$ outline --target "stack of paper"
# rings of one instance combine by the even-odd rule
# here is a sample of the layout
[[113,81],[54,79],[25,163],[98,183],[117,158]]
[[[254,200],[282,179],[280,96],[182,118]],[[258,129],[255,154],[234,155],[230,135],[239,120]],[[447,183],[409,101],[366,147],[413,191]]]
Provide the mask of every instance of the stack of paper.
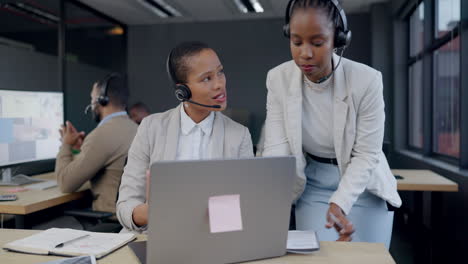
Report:
[[315,231],[288,231],[287,248],[287,252],[292,253],[305,254],[309,254],[320,249],[320,248]]

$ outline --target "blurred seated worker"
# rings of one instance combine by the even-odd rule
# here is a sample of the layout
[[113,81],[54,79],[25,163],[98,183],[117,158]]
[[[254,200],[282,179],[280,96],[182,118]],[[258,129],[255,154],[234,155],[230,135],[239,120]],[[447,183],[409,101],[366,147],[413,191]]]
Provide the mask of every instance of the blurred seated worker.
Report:
[[[103,80],[95,83],[92,88],[91,95],[91,102],[86,109],[85,113],[91,110],[94,119],[99,125],[84,138],[84,132],[78,132],[71,122],[67,121],[65,126],[61,127],[62,145],[56,159],[55,170],[57,181],[61,191],[67,193],[77,191],[85,182],[90,181],[93,197],[92,210],[115,213],[117,195],[124,167],[130,146],[137,131],[137,126],[128,116],[125,109],[129,95],[129,91],[124,77],[116,73],[112,73]],[[80,153],[73,158],[72,149],[81,144]]]
[[130,116],[130,118],[134,121],[139,125],[143,119],[144,118],[150,114],[149,108],[143,103],[142,102],[138,102],[134,104],[128,109],[128,112]]

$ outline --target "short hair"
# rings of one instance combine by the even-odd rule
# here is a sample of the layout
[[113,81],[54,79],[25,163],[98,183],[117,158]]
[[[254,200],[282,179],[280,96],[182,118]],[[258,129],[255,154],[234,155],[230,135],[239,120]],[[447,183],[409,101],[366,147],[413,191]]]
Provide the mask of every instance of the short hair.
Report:
[[190,69],[187,63],[187,59],[192,56],[199,54],[202,51],[208,49],[212,49],[206,44],[202,42],[196,41],[191,41],[187,42],[183,42],[177,45],[171,52],[169,63],[170,70],[172,71],[174,80],[177,83],[187,83],[187,74]]
[[293,5],[290,9],[290,20],[291,20],[293,16],[295,11],[299,9],[305,9],[309,8],[320,9],[326,12],[327,15],[329,19],[333,24],[334,28],[341,26],[342,22],[341,21],[340,15],[337,9],[334,5],[330,0],[296,0]]
[[131,111],[133,109],[140,109],[145,111],[149,113],[150,113],[150,111],[148,107],[149,106],[147,106],[142,102],[138,102],[129,107],[128,111]]
[[125,77],[121,74],[117,73],[112,73],[107,75],[104,79],[98,81],[96,84],[99,89],[101,94],[105,93],[103,91],[106,81],[107,83],[107,95],[109,98],[109,103],[115,106],[126,107],[130,93],[127,85],[127,81]]

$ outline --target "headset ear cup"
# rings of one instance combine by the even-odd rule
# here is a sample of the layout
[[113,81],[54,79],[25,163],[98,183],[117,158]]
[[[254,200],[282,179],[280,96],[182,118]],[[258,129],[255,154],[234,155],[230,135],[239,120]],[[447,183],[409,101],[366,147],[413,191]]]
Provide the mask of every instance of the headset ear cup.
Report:
[[341,29],[336,29],[335,33],[334,44],[334,48],[339,49],[344,47],[346,43],[346,37],[344,33]]
[[176,98],[180,101],[183,102],[189,100],[191,97],[191,92],[189,88],[185,85],[178,84],[177,86],[176,84],[175,94]]
[[351,31],[344,32],[340,29],[337,29],[335,35],[335,42],[334,47],[340,49],[338,48],[343,48],[348,47],[351,41],[351,37],[352,37]]
[[102,95],[98,97],[98,103],[102,106],[106,106],[109,102],[109,98],[106,96],[102,96]]
[[290,38],[290,29],[289,22],[287,25],[286,23],[283,27],[283,33],[286,38]]

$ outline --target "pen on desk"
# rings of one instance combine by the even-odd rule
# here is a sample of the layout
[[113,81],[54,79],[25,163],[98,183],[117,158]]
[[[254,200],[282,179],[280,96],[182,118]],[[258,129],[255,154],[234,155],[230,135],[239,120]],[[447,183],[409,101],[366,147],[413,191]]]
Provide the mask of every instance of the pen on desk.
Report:
[[66,245],[67,244],[71,243],[84,238],[89,236],[89,234],[88,234],[81,236],[61,243],[60,243],[55,246],[55,248],[60,248]]

